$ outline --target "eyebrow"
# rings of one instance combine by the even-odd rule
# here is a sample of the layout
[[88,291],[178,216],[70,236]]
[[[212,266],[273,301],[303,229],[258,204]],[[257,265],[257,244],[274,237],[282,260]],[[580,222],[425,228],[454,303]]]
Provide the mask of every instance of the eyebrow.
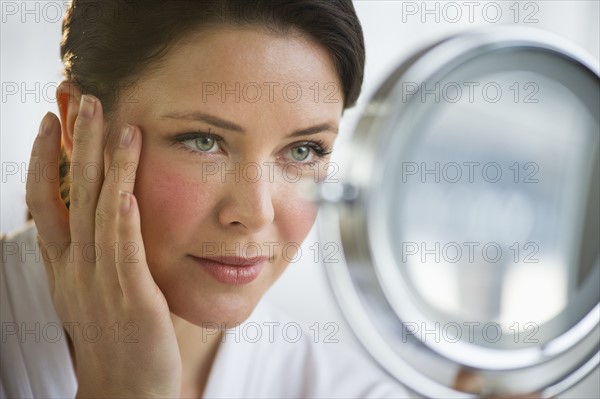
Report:
[[[192,112],[186,113],[176,113],[163,115],[159,118],[170,119],[178,119],[202,121],[211,125],[234,132],[245,134],[246,130],[241,126],[235,123],[207,113],[196,111]],[[323,132],[327,132],[337,134],[339,129],[336,125],[329,123],[322,123],[311,127],[296,130],[289,134],[288,137],[306,136]]]

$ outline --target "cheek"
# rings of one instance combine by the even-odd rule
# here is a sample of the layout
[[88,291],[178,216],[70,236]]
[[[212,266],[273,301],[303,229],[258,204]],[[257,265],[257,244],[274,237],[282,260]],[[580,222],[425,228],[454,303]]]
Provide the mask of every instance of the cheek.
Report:
[[299,192],[297,186],[287,184],[283,189],[280,196],[281,202],[276,210],[277,216],[278,230],[281,234],[280,238],[287,243],[292,242],[299,245],[303,242],[314,223],[317,213],[318,208],[311,202],[306,200],[304,196]]
[[135,186],[135,194],[139,204],[141,217],[143,235],[145,240],[160,240],[163,247],[166,242],[176,237],[185,237],[197,227],[210,218],[213,207],[214,187],[198,182],[168,161],[163,161],[156,157],[145,157],[141,159]]

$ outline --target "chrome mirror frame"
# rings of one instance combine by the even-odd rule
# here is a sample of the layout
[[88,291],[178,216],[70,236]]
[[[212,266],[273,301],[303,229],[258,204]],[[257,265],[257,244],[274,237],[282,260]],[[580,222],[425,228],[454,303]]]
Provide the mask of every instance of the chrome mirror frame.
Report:
[[[389,287],[390,268],[398,266],[387,260],[394,259],[393,243],[381,227],[386,223],[386,188],[390,185],[376,169],[381,160],[379,154],[399,124],[412,117],[419,106],[415,96],[407,101],[401,99],[401,82],[429,82],[483,53],[515,48],[540,50],[577,64],[584,70],[594,74],[597,82],[600,75],[598,64],[588,56],[557,36],[535,29],[515,27],[501,27],[491,29],[475,30],[457,35],[424,49],[400,65],[380,87],[365,109],[346,147],[338,150],[342,155],[339,182],[326,181],[319,186],[320,207],[319,230],[322,239],[342,243],[343,261],[324,264],[330,283],[342,311],[359,340],[378,363],[390,374],[409,388],[426,397],[478,397],[474,394],[455,390],[449,380],[441,381],[414,366],[413,362],[427,363],[431,373],[450,373],[465,367],[478,377],[489,390],[478,394],[530,394],[534,388],[544,397],[552,397],[573,386],[600,365],[600,303],[596,303],[581,320],[561,335],[539,346],[512,350],[502,350],[474,345],[463,341],[431,344],[410,329],[407,321],[424,323],[435,330],[435,323],[419,310],[407,281],[394,278],[394,290]],[[599,279],[600,264],[596,258],[592,279]],[[409,140],[410,132],[402,140]]]

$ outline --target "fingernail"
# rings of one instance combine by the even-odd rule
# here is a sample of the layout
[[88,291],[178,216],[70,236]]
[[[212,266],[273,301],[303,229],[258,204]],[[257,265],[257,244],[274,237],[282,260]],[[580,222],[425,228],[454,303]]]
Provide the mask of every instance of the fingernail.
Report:
[[38,134],[40,137],[44,136],[48,136],[51,132],[52,131],[51,126],[50,112],[47,112],[43,118],[41,122]]
[[80,107],[79,112],[81,116],[87,119],[92,119],[94,115],[95,109],[95,101],[91,96],[87,95],[83,95],[81,96]]
[[133,127],[129,125],[128,125],[123,128],[121,135],[120,144],[121,147],[127,147],[131,144],[133,137]]
[[125,191],[119,190],[119,199],[120,203],[119,207],[122,214],[127,214],[129,211],[131,204],[131,193]]

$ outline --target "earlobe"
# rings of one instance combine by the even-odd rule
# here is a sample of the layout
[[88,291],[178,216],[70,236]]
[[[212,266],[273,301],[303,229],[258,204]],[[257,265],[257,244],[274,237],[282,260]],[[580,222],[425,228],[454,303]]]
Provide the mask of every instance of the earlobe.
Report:
[[57,88],[56,95],[58,108],[61,124],[61,140],[69,158],[71,158],[73,143],[73,138],[74,124],[78,114],[81,96],[81,92],[74,82],[66,81],[62,81]]

